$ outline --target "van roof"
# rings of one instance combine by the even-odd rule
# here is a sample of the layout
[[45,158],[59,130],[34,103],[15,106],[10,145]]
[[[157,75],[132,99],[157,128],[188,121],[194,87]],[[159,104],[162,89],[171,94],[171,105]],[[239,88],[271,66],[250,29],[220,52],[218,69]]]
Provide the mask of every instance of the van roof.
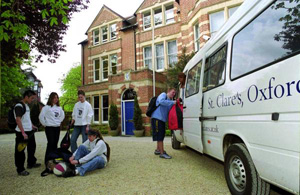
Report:
[[185,72],[191,68],[200,61],[209,49],[220,39],[234,26],[249,12],[255,7],[258,6],[263,8],[270,4],[269,3],[273,2],[273,0],[267,0],[263,1],[259,0],[245,0],[242,4],[234,13],[223,25],[213,37],[206,42],[206,43],[195,55],[187,64],[184,69],[183,72]]

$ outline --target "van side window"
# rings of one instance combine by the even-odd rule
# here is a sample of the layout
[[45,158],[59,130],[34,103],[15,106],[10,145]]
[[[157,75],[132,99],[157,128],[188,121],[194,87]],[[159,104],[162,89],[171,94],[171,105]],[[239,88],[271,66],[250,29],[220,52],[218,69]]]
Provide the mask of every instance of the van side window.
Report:
[[293,55],[300,52],[300,18],[299,14],[300,10],[299,6],[299,2],[295,0],[289,1],[276,1],[268,8],[234,36],[232,52],[231,79],[234,79],[259,69],[274,62]]
[[200,83],[200,79],[201,69],[202,61],[201,61],[191,69],[190,70],[188,73],[187,80],[185,95],[185,97],[189,97],[190,96],[198,93],[199,91]]
[[221,49],[211,56],[206,59],[205,63],[204,80],[203,91],[205,91],[211,89],[220,85],[224,83],[225,79],[225,72],[227,44],[221,48]]

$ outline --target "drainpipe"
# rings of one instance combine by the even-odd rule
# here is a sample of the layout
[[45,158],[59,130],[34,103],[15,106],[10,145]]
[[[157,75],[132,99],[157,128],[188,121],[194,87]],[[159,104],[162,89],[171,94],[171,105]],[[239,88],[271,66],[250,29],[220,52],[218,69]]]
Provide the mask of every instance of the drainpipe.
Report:
[[85,69],[84,64],[84,46],[85,45],[81,44],[82,48],[81,54],[82,53],[81,59],[82,65],[82,84],[83,86],[85,82],[83,81],[85,80],[84,77],[85,79],[84,75],[85,71],[83,70]]
[[152,63],[153,79],[153,98],[155,95],[155,68],[156,70],[155,56],[154,41],[154,17],[153,18],[152,16],[154,16],[153,12],[153,10],[151,10],[151,18],[153,19],[151,19],[152,31]]
[[134,53],[135,53],[134,58],[135,68],[135,72],[137,69],[137,62],[136,58],[137,60],[136,47],[136,31],[134,28],[134,34],[133,32],[134,40]]

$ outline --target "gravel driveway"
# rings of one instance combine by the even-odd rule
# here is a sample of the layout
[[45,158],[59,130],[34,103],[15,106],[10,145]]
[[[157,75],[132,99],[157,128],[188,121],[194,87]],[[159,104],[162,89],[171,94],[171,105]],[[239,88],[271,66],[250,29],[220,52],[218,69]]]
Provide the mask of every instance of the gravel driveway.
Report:
[[[105,169],[95,171],[87,174],[83,177],[79,176],[68,178],[60,178],[52,174],[41,178],[40,173],[44,170],[44,166],[34,169],[29,170],[30,175],[26,177],[18,176],[15,170],[14,161],[14,134],[0,135],[0,174],[1,178],[0,187],[0,195],[13,194],[61,194],[147,194],[210,194],[214,195],[219,194],[230,194],[225,181],[223,170],[223,164],[213,159],[195,152],[182,146],[182,150],[172,150],[170,142],[170,136],[165,139],[165,150],[174,158],[170,160],[161,159],[153,154],[156,144],[148,137],[137,138],[135,137],[114,137],[106,136],[105,139],[110,145],[111,149],[111,161]],[[36,155],[38,162],[43,162],[44,155],[46,147],[46,138],[44,132],[38,132],[36,135],[37,148]],[[61,139],[65,132],[62,132]],[[79,137],[79,142],[81,142],[81,137]]]

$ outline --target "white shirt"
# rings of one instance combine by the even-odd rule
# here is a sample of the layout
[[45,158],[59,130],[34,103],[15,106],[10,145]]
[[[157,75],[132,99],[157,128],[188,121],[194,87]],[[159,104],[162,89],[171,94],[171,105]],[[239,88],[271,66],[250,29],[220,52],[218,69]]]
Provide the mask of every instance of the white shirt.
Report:
[[85,101],[83,103],[79,101],[79,102],[76,103],[73,109],[72,117],[75,121],[74,125],[77,126],[81,126],[89,124],[91,124],[91,121],[94,114],[93,115],[93,110],[89,102]]
[[43,107],[41,112],[39,116],[39,119],[42,125],[46,127],[46,126],[51,127],[59,127],[62,121],[64,120],[65,116],[64,112],[61,107],[57,106],[58,105],[53,105],[52,107],[49,105],[47,105]]
[[[25,103],[26,110],[25,114],[22,116],[21,121],[24,131],[32,131],[32,123],[30,117],[30,109],[28,105],[26,104]],[[15,107],[20,106],[23,110],[23,107],[21,103],[17,103]],[[17,132],[21,132],[21,131],[18,126],[17,124],[15,131],[16,130]],[[14,113],[16,119],[16,115],[14,111]]]

